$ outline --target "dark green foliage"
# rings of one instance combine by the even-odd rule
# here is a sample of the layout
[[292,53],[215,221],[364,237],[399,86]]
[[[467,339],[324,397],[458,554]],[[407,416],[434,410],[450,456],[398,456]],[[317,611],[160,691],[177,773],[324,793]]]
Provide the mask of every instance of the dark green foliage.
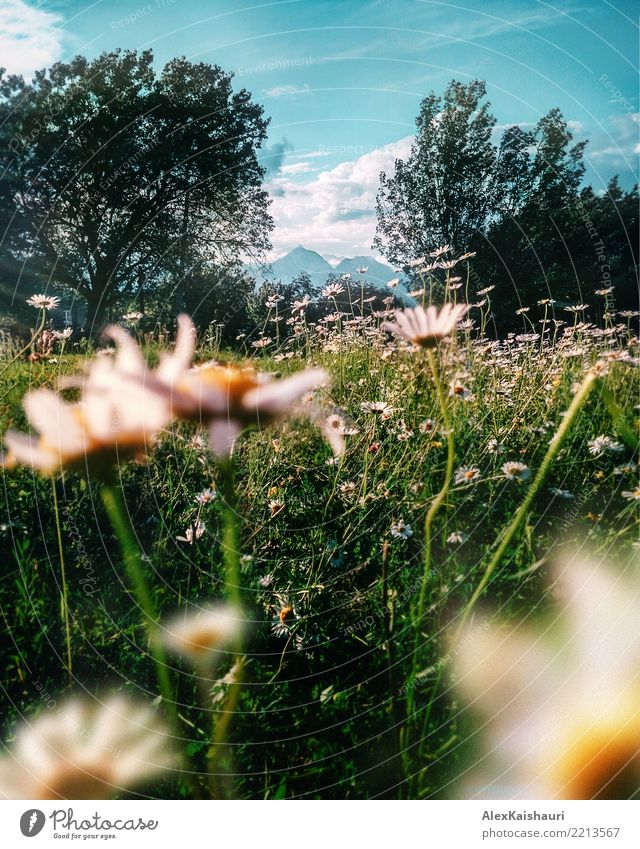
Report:
[[417,118],[417,136],[407,161],[397,160],[393,174],[382,174],[378,202],[378,229],[375,243],[393,262],[405,264],[448,243],[458,252],[474,250],[471,293],[492,284],[498,288],[492,299],[494,326],[499,336],[523,326],[514,310],[547,297],[558,301],[558,308],[577,303],[597,304],[601,319],[605,308],[593,291],[615,286],[608,309],[637,310],[639,301],[637,276],[638,256],[638,191],[623,191],[614,177],[603,195],[581,185],[584,172],[583,156],[587,142],[574,143],[572,134],[559,109],[551,109],[530,131],[518,126],[507,127],[497,144],[490,137],[495,124],[485,98],[485,85],[477,80],[466,86],[454,81],[448,86],[442,99],[433,93],[424,100]]
[[237,263],[246,252],[260,255],[267,247],[271,223],[257,152],[265,138],[267,121],[246,90],[232,91],[232,77],[215,66],[175,58],[156,75],[151,52],[116,51],[89,61],[81,56],[36,74],[32,84],[15,77],[0,77],[0,222],[3,226],[1,264],[14,278],[23,275],[66,287],[85,298],[89,307],[88,330],[99,328],[110,309],[119,301],[141,300],[170,278],[179,295],[188,286],[191,274],[208,274],[210,268]]

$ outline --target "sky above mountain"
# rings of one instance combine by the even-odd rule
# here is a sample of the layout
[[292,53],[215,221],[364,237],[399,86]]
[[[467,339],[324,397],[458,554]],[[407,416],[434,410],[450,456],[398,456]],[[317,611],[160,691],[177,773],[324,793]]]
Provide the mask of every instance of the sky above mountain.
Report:
[[176,55],[217,64],[236,73],[236,87],[247,87],[271,117],[269,147],[262,153],[277,226],[272,239],[276,256],[301,243],[320,252],[339,255],[370,254],[375,225],[374,204],[380,170],[391,170],[395,158],[408,153],[420,100],[431,90],[441,92],[450,79],[484,78],[500,128],[515,123],[530,126],[555,105],[560,107],[578,139],[589,138],[587,179],[600,190],[616,172],[626,187],[636,183],[639,117],[637,93],[638,31],[635,1],[527,0],[292,0],[244,3],[227,0],[150,0],[0,0],[0,64],[27,76],[38,68],[80,53],[90,57],[114,48],[153,49],[159,65]]

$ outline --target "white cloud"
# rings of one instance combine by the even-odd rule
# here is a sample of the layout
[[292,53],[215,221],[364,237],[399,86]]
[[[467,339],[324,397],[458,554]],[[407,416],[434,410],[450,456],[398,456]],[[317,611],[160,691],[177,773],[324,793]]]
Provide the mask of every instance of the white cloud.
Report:
[[635,166],[635,154],[639,152],[640,145],[637,144],[638,134],[638,125],[640,121],[640,113],[628,113],[624,115],[611,116],[607,122],[606,131],[593,133],[593,148],[587,148],[585,159],[594,162],[602,161],[609,162],[609,167],[623,167],[628,170],[632,176]]
[[302,159],[307,159],[320,158],[325,157],[329,155],[330,151],[326,150],[319,149],[319,150],[310,151],[306,153],[294,153],[290,154],[291,158]]
[[279,175],[293,175],[312,172],[318,170],[313,168],[307,162],[299,162],[285,165],[282,166],[279,171]]
[[275,252],[282,253],[300,243],[310,248],[329,253],[349,255],[370,253],[376,225],[375,206],[380,171],[392,171],[396,158],[406,158],[413,140],[411,136],[366,153],[355,160],[341,163],[332,169],[320,172],[315,179],[302,184],[281,173],[268,184],[273,201],[271,209],[276,225],[272,238]]
[[305,92],[310,90],[310,86],[306,84],[304,86],[292,85],[284,85],[278,86],[265,90],[264,95],[268,97],[277,97],[285,95],[290,95]]
[[63,33],[59,27],[63,20],[59,15],[38,9],[21,0],[3,0],[0,4],[0,67],[5,67],[7,72],[29,76],[36,70],[50,65],[61,58]]

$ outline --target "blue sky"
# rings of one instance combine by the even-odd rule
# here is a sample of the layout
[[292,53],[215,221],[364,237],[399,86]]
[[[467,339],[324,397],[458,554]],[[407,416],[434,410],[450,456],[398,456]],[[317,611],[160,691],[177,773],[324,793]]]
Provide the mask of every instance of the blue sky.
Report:
[[210,0],[0,0],[0,64],[28,76],[34,69],[79,53],[91,56],[115,47],[153,49],[159,65],[176,55],[217,64],[236,73],[235,85],[249,89],[271,117],[269,148],[264,155],[277,226],[273,238],[275,255],[300,243],[329,254],[368,254],[375,226],[374,205],[379,171],[391,169],[394,158],[407,153],[420,101],[430,90],[441,92],[450,79],[484,78],[499,125],[535,123],[550,107],[559,106],[579,139],[588,138],[588,180],[600,189],[617,172],[627,187],[637,181],[638,125],[638,4],[621,0],[596,2],[524,0],[284,0],[277,2]]

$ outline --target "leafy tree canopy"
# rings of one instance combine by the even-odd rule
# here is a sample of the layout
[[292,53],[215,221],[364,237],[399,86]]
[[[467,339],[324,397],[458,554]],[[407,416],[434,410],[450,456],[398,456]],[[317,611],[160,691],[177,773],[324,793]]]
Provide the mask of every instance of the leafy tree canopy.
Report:
[[182,278],[187,270],[237,262],[249,255],[261,255],[269,246],[268,235],[272,225],[257,152],[265,139],[268,121],[245,89],[234,93],[231,76],[216,66],[174,58],[157,74],[151,52],[115,51],[90,61],[80,56],[37,73],[30,84],[15,76],[0,76],[0,202],[3,212],[2,265],[71,289],[86,298],[93,327],[101,325],[105,312],[120,298],[130,298],[144,285],[152,287],[167,274]]

